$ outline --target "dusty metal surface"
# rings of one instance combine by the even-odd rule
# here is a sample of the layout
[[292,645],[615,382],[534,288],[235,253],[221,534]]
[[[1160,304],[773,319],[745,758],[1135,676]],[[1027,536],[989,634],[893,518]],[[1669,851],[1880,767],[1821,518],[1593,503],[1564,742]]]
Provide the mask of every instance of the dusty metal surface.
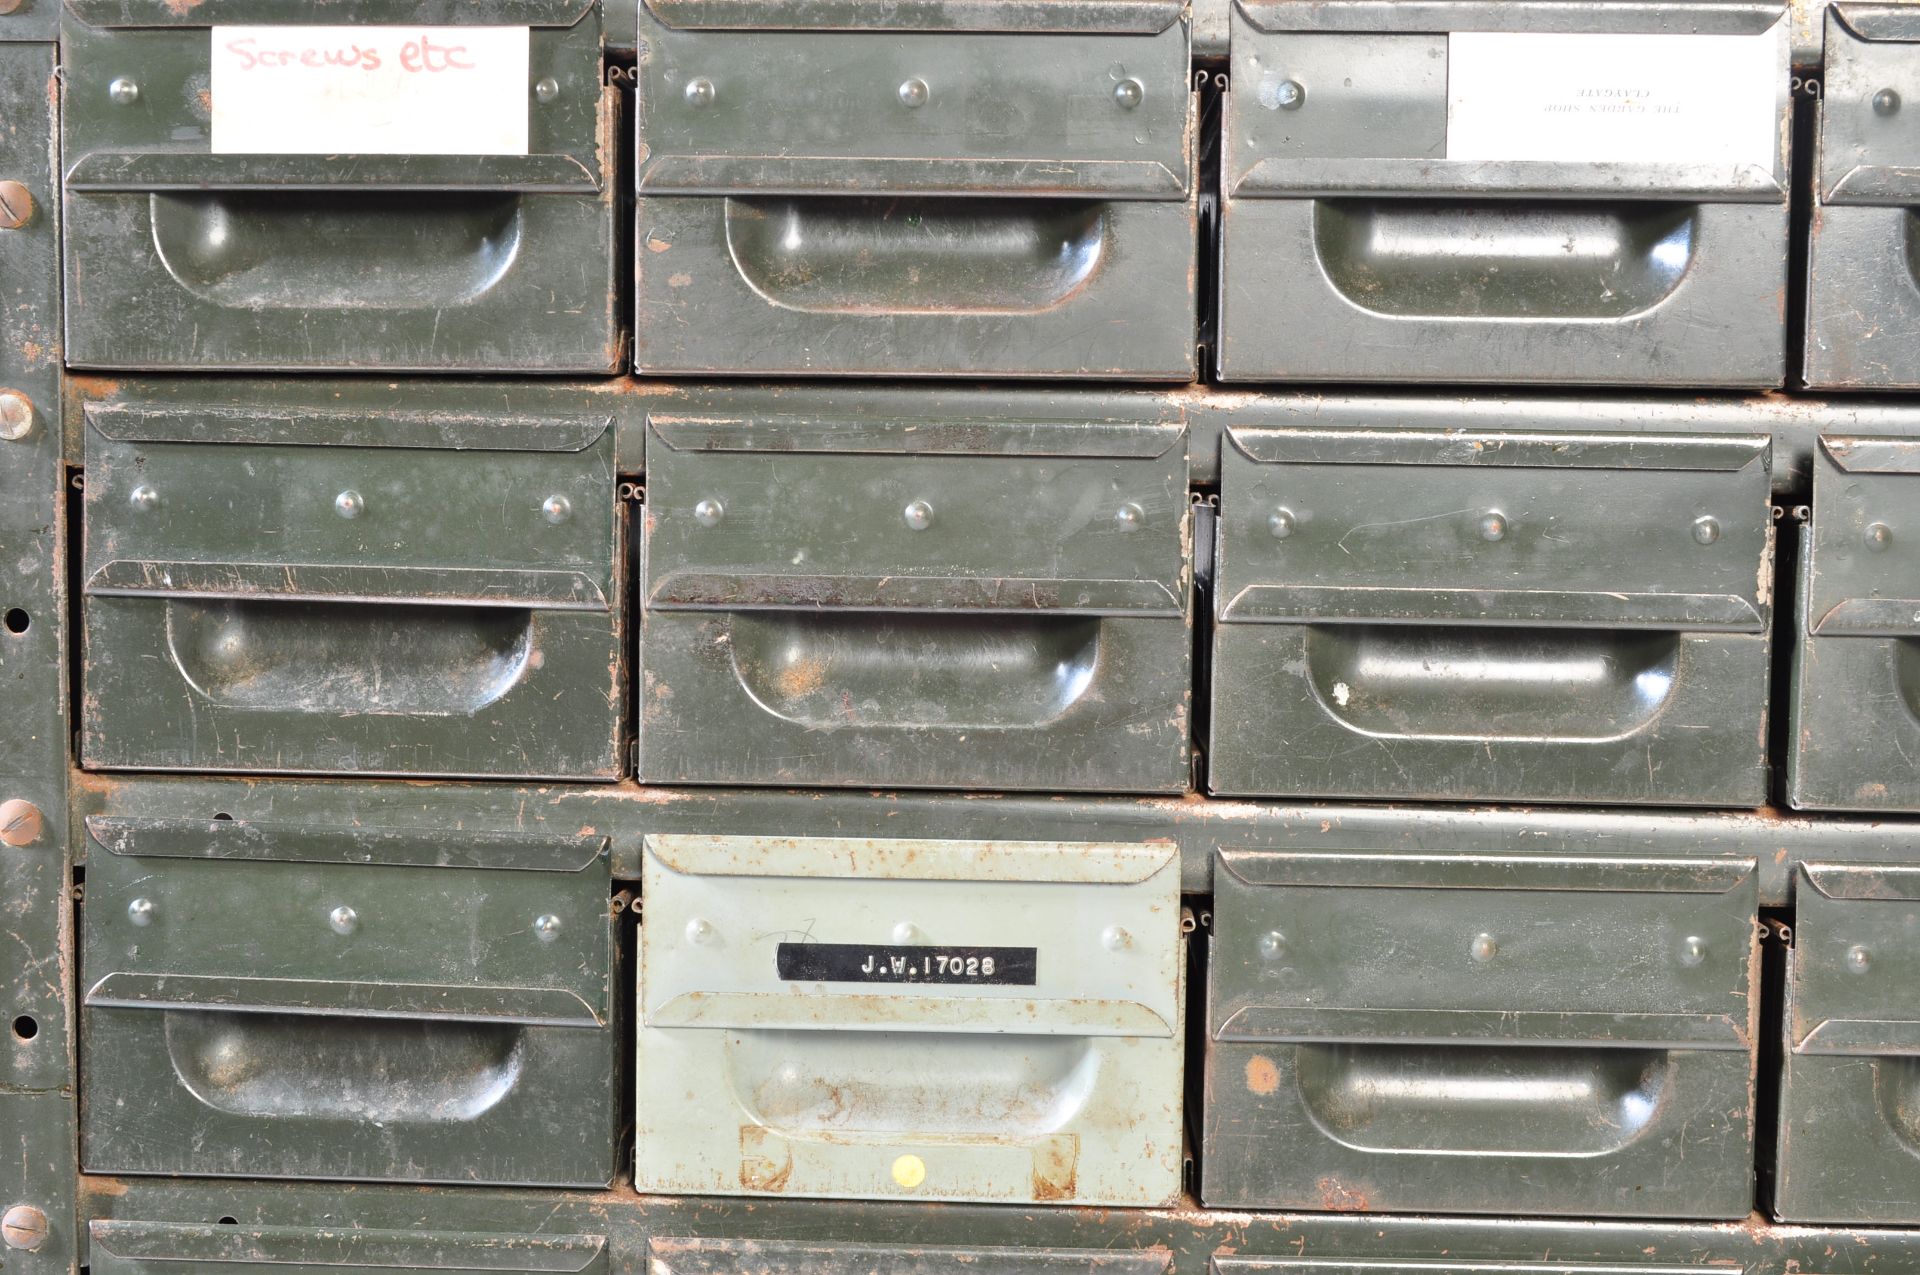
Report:
[[634,366],[647,374],[1062,376],[1190,381],[1196,369],[1198,262],[1195,102],[1189,90],[1189,22],[1177,4],[1085,4],[1064,1],[1045,5],[647,5],[640,10]]
[[1758,806],[1766,797],[1765,752],[1774,561],[1767,441],[1760,436],[1308,429],[1236,429],[1225,442],[1216,566],[1208,782],[1217,794]]
[[[1784,380],[1789,138],[1789,25],[1784,4],[1517,5],[1498,0],[1407,6],[1352,0],[1305,5],[1275,0],[1237,0],[1230,18],[1231,77],[1222,135],[1219,375],[1229,381],[1289,380],[1776,386]],[[1773,121],[1779,140],[1771,167],[1667,163],[1486,162],[1447,158],[1447,41],[1455,30],[1775,33],[1779,74]]]
[[1342,852],[1278,853],[1223,850],[1215,870],[1200,1195],[1211,1206],[1389,1212],[1744,1217],[1753,1205],[1755,1043],[1760,1004],[1755,862],[1749,858],[1598,858],[1549,853],[1504,856]]
[[1920,521],[1913,517],[1920,491],[1920,441],[1834,434],[1822,435],[1813,485],[1813,521],[1801,544],[1799,602],[1793,628],[1796,646],[1790,704],[1792,751],[1788,760],[1788,800],[1799,809],[1920,810],[1920,778],[1913,759],[1920,754]]
[[1181,1190],[1184,951],[1177,850],[1171,846],[660,835],[646,838],[641,890],[647,905],[640,932],[635,1181],[643,1192],[1147,1205],[1173,1201]]
[[[459,4],[261,0],[69,0],[62,23],[68,361],[74,367],[178,370],[375,368],[430,371],[612,372],[625,366],[616,299],[617,94],[602,89],[601,7],[590,0],[488,0]],[[269,156],[212,154],[209,24],[332,20],[368,22],[521,23],[533,25],[530,77],[555,81],[551,95],[530,92],[530,151],[524,156]]]
[[88,767],[322,773],[523,775],[608,780],[623,774],[625,663],[620,648],[623,569],[610,416],[589,408],[516,416],[445,409],[422,387],[401,408],[366,410],[349,400],[318,409],[145,402],[88,404],[82,758]]
[[1007,419],[723,417],[650,412],[640,648],[640,769],[648,782],[892,785],[994,789],[1183,791],[1188,785],[1192,673],[1191,534],[1184,437],[1178,427],[1138,421],[1022,422]]
[[94,818],[85,825],[92,846],[83,914],[82,1160],[92,1171],[603,1186],[612,1178],[617,1117],[614,925],[606,838],[418,831],[410,834],[299,824]]

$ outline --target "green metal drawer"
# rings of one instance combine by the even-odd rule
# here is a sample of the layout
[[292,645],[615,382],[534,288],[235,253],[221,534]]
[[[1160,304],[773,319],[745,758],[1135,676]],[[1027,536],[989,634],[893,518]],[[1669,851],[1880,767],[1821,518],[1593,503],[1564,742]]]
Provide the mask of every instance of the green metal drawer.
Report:
[[605,837],[385,829],[379,827],[99,817],[90,820],[82,966],[82,1160],[87,1172],[603,1186],[612,1178],[617,1124],[615,970],[608,843]]
[[1873,865],[1803,861],[1795,874],[1793,941],[1788,953],[1773,1213],[1785,1221],[1920,1223],[1920,1016],[1913,989],[1920,984],[1920,867],[1910,863]]
[[1210,1207],[1348,1211],[1740,1218],[1752,1207],[1755,1034],[1759,1011],[1756,862],[1752,859],[1496,854],[1247,851],[1221,850],[1214,879],[1201,1196]]
[[658,834],[647,838],[643,862],[635,1186],[644,1193],[976,1200],[1014,1203],[1152,1205],[1172,1201],[1181,1189],[1184,950],[1178,853],[1172,846]]
[[293,409],[182,402],[100,402],[87,405],[82,763],[93,768],[618,779],[625,678],[612,431],[603,409],[495,416],[435,409],[432,391],[418,390],[410,407]]
[[1758,806],[1764,798],[1773,554],[1768,439],[1761,435],[1565,434],[1509,429],[1284,428],[1233,428],[1222,446],[1208,783],[1216,794]]
[[610,1275],[612,1268],[604,1235],[469,1233],[431,1229],[386,1230],[355,1227],[313,1228],[281,1225],[241,1228],[211,1224],[94,1220],[89,1227],[93,1268],[105,1275],[171,1275],[182,1268],[217,1269],[228,1275],[371,1275],[385,1271],[438,1272],[489,1272],[495,1275]]
[[[616,301],[616,95],[602,85],[599,0],[358,0],[350,6],[311,0],[68,0],[62,25],[67,357],[75,367],[160,370],[361,368],[450,372],[610,372],[625,365]],[[367,29],[427,23],[450,45],[462,28],[528,26],[527,77],[527,133],[522,154],[250,154],[217,136],[213,37],[230,26],[272,26],[290,33],[330,22]],[[435,146],[434,139],[396,138],[394,146]],[[419,112],[402,104],[393,111],[403,123]]]
[[1791,710],[1793,750],[1789,758],[1789,801],[1801,809],[1920,810],[1920,774],[1913,761],[1920,753],[1920,516],[1920,438],[1823,434],[1814,453],[1813,520],[1801,540],[1799,603]]
[[1198,251],[1195,100],[1189,88],[1189,21],[1182,5],[1161,0],[1055,0],[1025,7],[988,0],[901,4],[886,0],[649,0],[640,7],[635,359],[638,370],[662,374],[1002,376],[1080,376],[1191,381],[1196,368]]
[[645,782],[1180,791],[1188,783],[1191,682],[1190,524],[1183,428],[1146,422],[673,416],[655,412],[650,419],[641,652],[640,774]]

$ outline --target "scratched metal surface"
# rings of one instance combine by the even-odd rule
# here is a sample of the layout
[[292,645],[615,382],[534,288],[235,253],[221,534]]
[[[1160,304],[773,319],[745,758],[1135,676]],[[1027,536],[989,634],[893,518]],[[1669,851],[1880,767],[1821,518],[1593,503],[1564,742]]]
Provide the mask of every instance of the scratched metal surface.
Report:
[[[381,0],[307,0],[298,11],[308,21],[532,23],[532,76],[555,79],[559,94],[533,106],[531,152],[521,157],[262,157],[210,154],[209,24],[289,21],[297,11],[285,1],[171,4],[161,0],[69,0],[62,23],[68,361],[74,367],[180,370],[376,368],[441,372],[608,373],[625,367],[616,250],[619,197],[616,93],[602,90],[601,8],[588,0],[492,0],[454,5]],[[108,86],[131,79],[132,101],[116,101]]]

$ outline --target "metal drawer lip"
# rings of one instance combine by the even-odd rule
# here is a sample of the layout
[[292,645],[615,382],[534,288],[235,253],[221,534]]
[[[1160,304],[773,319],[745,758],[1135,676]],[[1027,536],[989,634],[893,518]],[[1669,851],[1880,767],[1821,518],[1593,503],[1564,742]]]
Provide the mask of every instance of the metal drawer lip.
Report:
[[1293,0],[1234,0],[1234,8],[1260,30],[1274,33],[1301,32],[1365,33],[1475,31],[1755,33],[1768,29],[1786,17],[1786,7],[1777,0],[1614,0],[1591,4],[1568,4],[1563,0],[1321,0],[1309,5]]
[[266,859],[277,862],[334,863],[365,867],[447,867],[543,872],[579,872],[610,854],[611,838],[594,835],[430,830],[368,826],[337,828],[267,821],[202,820],[91,815],[84,821],[90,844],[110,854],[148,858]]
[[567,1275],[586,1270],[607,1252],[605,1235],[500,1234],[462,1234],[436,1230],[387,1230],[360,1227],[322,1228],[276,1225],[244,1227],[95,1218],[87,1224],[91,1244],[109,1256],[145,1262],[164,1262],[317,1265],[361,1265],[410,1269],[515,1271]]
[[1023,0],[641,0],[650,15],[670,27],[682,29],[894,31],[898,32],[1001,31],[1025,34],[1072,33],[1116,33],[1155,34],[1179,21],[1187,9],[1177,0],[1053,0],[1039,7]]
[[103,437],[121,442],[239,444],[326,447],[337,446],[431,450],[538,452],[581,452],[589,449],[615,424],[612,415],[477,415],[399,410],[353,412],[307,407],[281,410],[220,407],[187,408],[99,402],[83,403],[82,419]]

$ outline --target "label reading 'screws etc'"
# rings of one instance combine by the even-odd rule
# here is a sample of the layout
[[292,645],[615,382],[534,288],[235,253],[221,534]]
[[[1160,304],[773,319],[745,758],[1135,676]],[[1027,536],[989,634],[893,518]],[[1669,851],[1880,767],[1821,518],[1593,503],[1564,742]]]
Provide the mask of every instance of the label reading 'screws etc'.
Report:
[[523,26],[333,26],[215,26],[211,28],[211,151],[217,154],[435,155],[526,155],[529,149],[530,29]]
[[1729,169],[1753,166],[1772,173],[1778,151],[1785,70],[1780,30],[1757,34],[1661,35],[1601,33],[1455,32],[1448,37],[1448,160],[1614,163],[1683,163]]
[[972,984],[1032,986],[1036,983],[1038,949],[1027,947],[978,947],[780,942],[776,948],[777,974],[781,980],[868,983]]

